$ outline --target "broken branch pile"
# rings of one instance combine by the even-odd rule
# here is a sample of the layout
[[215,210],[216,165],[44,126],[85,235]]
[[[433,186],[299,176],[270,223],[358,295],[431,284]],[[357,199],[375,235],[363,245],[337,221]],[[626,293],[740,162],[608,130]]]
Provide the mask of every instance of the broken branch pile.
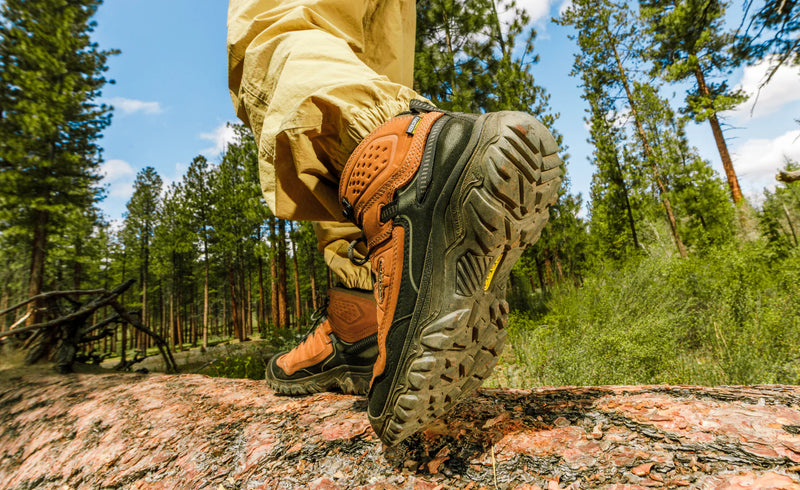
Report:
[[[137,317],[136,312],[126,310],[119,302],[119,297],[133,284],[134,280],[128,280],[110,291],[106,289],[66,291],[55,291],[40,294],[0,312],[0,317],[18,310],[27,305],[29,311],[22,317],[13,323],[9,331],[0,332],[0,339],[14,337],[19,343],[19,348],[25,352],[25,364],[33,364],[42,359],[54,358],[57,370],[62,373],[70,372],[81,344],[93,342],[112,335],[113,331],[112,325],[127,323],[154,339],[156,345],[165,361],[168,372],[179,372],[168,345],[162,337],[145,326]],[[89,320],[103,307],[111,307],[115,313],[103,320],[93,324]],[[18,326],[31,317],[38,318],[43,313],[50,313],[51,319],[22,327]],[[89,296],[94,298],[83,303],[76,299],[82,296]],[[126,368],[133,362],[126,362],[123,356],[120,367]],[[43,309],[35,305],[47,305]]]

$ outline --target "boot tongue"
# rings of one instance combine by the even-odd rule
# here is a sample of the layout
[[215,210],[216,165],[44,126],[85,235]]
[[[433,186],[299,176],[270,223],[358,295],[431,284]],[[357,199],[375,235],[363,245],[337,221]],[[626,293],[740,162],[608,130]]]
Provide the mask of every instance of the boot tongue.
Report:
[[405,131],[411,121],[419,116],[407,115],[393,118],[368,135],[359,145],[348,160],[343,170],[340,187],[340,196],[345,216],[359,225],[363,225],[365,219],[364,215],[370,201],[383,197],[382,187],[393,174],[393,170],[401,166],[410,146],[413,135],[409,135]]
[[340,198],[345,216],[362,228],[366,238],[368,251],[391,236],[391,220],[383,222],[380,215],[383,208],[395,198],[396,191],[407,184],[417,172],[423,153],[426,139],[432,125],[443,114],[439,112],[403,115],[393,118],[368,135],[359,145],[347,161],[342,174],[340,185]]
[[354,343],[376,333],[377,329],[377,306],[372,292],[360,292],[339,288],[331,288],[329,292],[330,302],[328,306],[328,320],[334,333],[338,339],[348,343]]

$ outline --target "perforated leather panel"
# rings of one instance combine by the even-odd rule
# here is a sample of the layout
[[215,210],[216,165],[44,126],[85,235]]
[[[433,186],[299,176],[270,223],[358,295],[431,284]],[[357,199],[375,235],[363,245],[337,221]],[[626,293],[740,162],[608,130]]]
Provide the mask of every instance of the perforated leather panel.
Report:
[[391,162],[397,146],[397,135],[386,135],[370,142],[353,166],[349,178],[347,192],[348,196],[351,200],[355,200]]

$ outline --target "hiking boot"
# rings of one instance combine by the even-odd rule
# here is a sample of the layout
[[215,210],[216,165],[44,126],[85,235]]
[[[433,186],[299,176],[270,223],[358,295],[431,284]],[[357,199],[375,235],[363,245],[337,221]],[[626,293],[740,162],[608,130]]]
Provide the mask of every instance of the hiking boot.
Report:
[[316,328],[293,350],[273,356],[267,365],[266,374],[266,383],[280,394],[301,395],[337,389],[350,394],[365,394],[368,389],[378,351],[376,336],[377,327],[375,302],[370,292],[341,288],[331,288],[328,293],[328,302],[326,316]]
[[339,192],[345,216],[362,228],[375,281],[374,292],[378,307],[378,356],[369,393],[368,416],[381,441],[392,446],[421,429],[446,412],[465,395],[477,389],[490,374],[505,342],[507,321],[506,284],[513,265],[524,250],[538,239],[557,195],[562,171],[553,135],[531,115],[519,112],[498,112],[478,116],[441,111],[427,103],[412,100],[410,112],[399,115],[375,130],[356,148],[344,167]]

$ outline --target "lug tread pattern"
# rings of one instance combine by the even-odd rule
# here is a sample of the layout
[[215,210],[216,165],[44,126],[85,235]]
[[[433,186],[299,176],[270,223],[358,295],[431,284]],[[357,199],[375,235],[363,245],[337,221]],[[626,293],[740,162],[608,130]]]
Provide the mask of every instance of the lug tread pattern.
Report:
[[[407,360],[400,368],[403,375],[395,385],[393,405],[383,418],[379,435],[387,445],[394,445],[424,427],[454,406],[461,398],[477,389],[491,373],[504,346],[509,308],[505,298],[505,283],[515,262],[526,248],[537,240],[549,217],[549,208],[557,199],[561,173],[561,163],[555,138],[542,124],[528,114],[507,112],[498,114],[496,138],[478,147],[462,173],[461,182],[451,198],[450,210],[459,209],[460,216],[447,215],[456,221],[456,228],[462,237],[461,242],[445,254],[446,271],[452,269],[452,295],[460,310],[443,300],[441,314],[422,328],[418,340],[412,344]],[[484,291],[489,268],[502,255],[488,289]],[[433,287],[440,287],[438,277]]]
[[456,265],[457,271],[457,279],[456,292],[462,296],[470,296],[483,286],[483,279],[487,272],[493,261],[494,257],[483,255],[477,255],[470,252],[465,254],[459,258]]

